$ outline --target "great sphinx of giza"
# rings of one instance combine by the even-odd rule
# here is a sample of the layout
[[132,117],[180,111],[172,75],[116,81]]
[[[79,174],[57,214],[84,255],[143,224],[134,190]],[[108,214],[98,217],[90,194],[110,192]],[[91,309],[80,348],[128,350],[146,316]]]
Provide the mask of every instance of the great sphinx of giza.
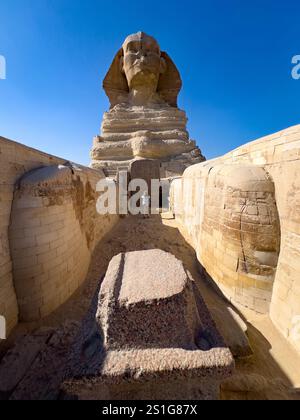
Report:
[[132,162],[138,159],[159,159],[162,177],[182,174],[186,167],[205,160],[195,142],[190,139],[186,128],[187,120],[186,113],[177,107],[177,98],[182,86],[181,77],[175,65],[167,53],[160,50],[160,46],[154,38],[141,32],[127,37],[122,47],[117,53],[103,82],[103,87],[110,101],[110,111],[104,114],[101,136],[95,137],[91,155],[92,160],[91,166],[95,168],[104,168],[108,174],[114,174],[120,168],[128,168]]

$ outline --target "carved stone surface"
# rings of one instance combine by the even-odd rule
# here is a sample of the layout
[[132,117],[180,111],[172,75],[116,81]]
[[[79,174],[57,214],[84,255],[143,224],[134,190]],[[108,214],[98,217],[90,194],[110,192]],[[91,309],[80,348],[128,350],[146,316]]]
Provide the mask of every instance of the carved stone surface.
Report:
[[[101,399],[106,398],[128,398],[134,394],[134,399],[145,398],[161,399],[176,398],[218,399],[219,393],[219,382],[233,373],[234,363],[233,358],[218,332],[193,280],[185,270],[182,263],[172,255],[160,250],[154,249],[123,254],[114,257],[110,264],[100,291],[96,321],[82,347],[79,357],[83,360],[83,353],[94,355],[84,362],[88,369],[81,369],[79,360],[74,375],[82,379],[68,381],[63,388],[68,394],[75,395],[79,398]],[[83,332],[88,330],[87,326],[83,325]]]
[[264,168],[255,165],[221,164],[217,159],[185,170],[184,180],[176,180],[171,187],[171,206],[178,220],[186,226],[186,231],[193,241],[199,261],[209,276],[227,298],[235,303],[264,314],[269,312],[280,251],[281,236],[279,215],[275,194],[275,187],[272,177]]
[[91,165],[96,168],[107,168],[107,174],[114,174],[119,167],[129,167],[130,163],[137,158],[159,159],[162,163],[162,176],[166,176],[165,172],[169,162],[181,158],[181,165],[177,165],[175,175],[181,174],[186,167],[194,163],[199,163],[204,159],[194,141],[190,140],[186,127],[187,121],[185,112],[177,108],[177,98],[182,86],[180,75],[175,65],[167,53],[161,51],[157,40],[141,32],[128,37],[117,54],[103,82],[103,87],[110,101],[111,107],[110,112],[104,113],[101,136],[95,137],[91,155],[92,160]]

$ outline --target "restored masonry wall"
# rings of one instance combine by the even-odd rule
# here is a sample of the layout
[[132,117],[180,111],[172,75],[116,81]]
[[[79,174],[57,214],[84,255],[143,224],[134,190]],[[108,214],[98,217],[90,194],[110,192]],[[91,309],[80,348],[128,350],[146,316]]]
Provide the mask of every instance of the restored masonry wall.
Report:
[[18,319],[26,321],[38,319],[47,315],[67,300],[84,280],[95,244],[109,231],[118,220],[117,216],[99,216],[96,211],[96,184],[104,175],[102,171],[71,165],[64,160],[38,151],[0,137],[0,216],[0,314],[5,317],[8,333],[17,324]]
[[[199,260],[226,296],[235,302],[261,313],[269,312],[280,246],[280,230],[278,213],[276,208],[274,184],[263,168],[254,166],[226,165],[218,165],[211,167],[209,163],[197,169],[191,168],[186,172],[182,182],[183,196],[176,201],[184,203],[183,212],[176,212],[178,217],[186,228],[196,249]],[[193,197],[191,201],[187,196]]]
[[300,126],[295,126],[245,145],[220,158],[190,167],[185,172],[182,179],[173,180],[171,201],[177,218],[182,226],[182,232],[189,239],[196,250],[198,259],[225,295],[233,301],[262,313],[269,313],[274,323],[291,343],[300,351],[300,165]]

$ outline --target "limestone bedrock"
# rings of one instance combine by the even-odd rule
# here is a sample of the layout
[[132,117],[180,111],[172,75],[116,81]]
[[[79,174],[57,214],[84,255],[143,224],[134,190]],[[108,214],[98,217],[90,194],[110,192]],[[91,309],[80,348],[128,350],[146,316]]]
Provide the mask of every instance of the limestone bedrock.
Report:
[[205,160],[195,142],[190,139],[186,128],[187,120],[186,113],[177,107],[177,98],[182,86],[182,82],[177,68],[167,53],[161,51],[158,43],[154,38],[143,33],[139,32],[128,37],[114,59],[112,64],[103,82],[103,87],[110,101],[111,107],[109,112],[105,113],[103,119],[101,136],[95,136],[91,155],[91,166],[95,168],[107,168],[107,174],[115,175],[119,167],[127,169],[133,160],[141,158],[159,159],[161,163],[161,177],[182,174],[185,168],[192,164],[199,163]]

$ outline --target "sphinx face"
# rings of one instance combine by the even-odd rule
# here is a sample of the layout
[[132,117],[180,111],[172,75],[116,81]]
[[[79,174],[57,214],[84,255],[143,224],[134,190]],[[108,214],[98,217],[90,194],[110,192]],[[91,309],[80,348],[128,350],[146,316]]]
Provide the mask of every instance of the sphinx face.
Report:
[[124,55],[123,60],[123,70],[126,76],[129,88],[132,89],[137,89],[141,87],[151,87],[155,92],[157,87],[160,75],[165,69],[165,64],[163,58],[161,58],[160,48],[156,41],[151,37],[145,36],[147,37],[130,37],[123,46],[123,51]]

